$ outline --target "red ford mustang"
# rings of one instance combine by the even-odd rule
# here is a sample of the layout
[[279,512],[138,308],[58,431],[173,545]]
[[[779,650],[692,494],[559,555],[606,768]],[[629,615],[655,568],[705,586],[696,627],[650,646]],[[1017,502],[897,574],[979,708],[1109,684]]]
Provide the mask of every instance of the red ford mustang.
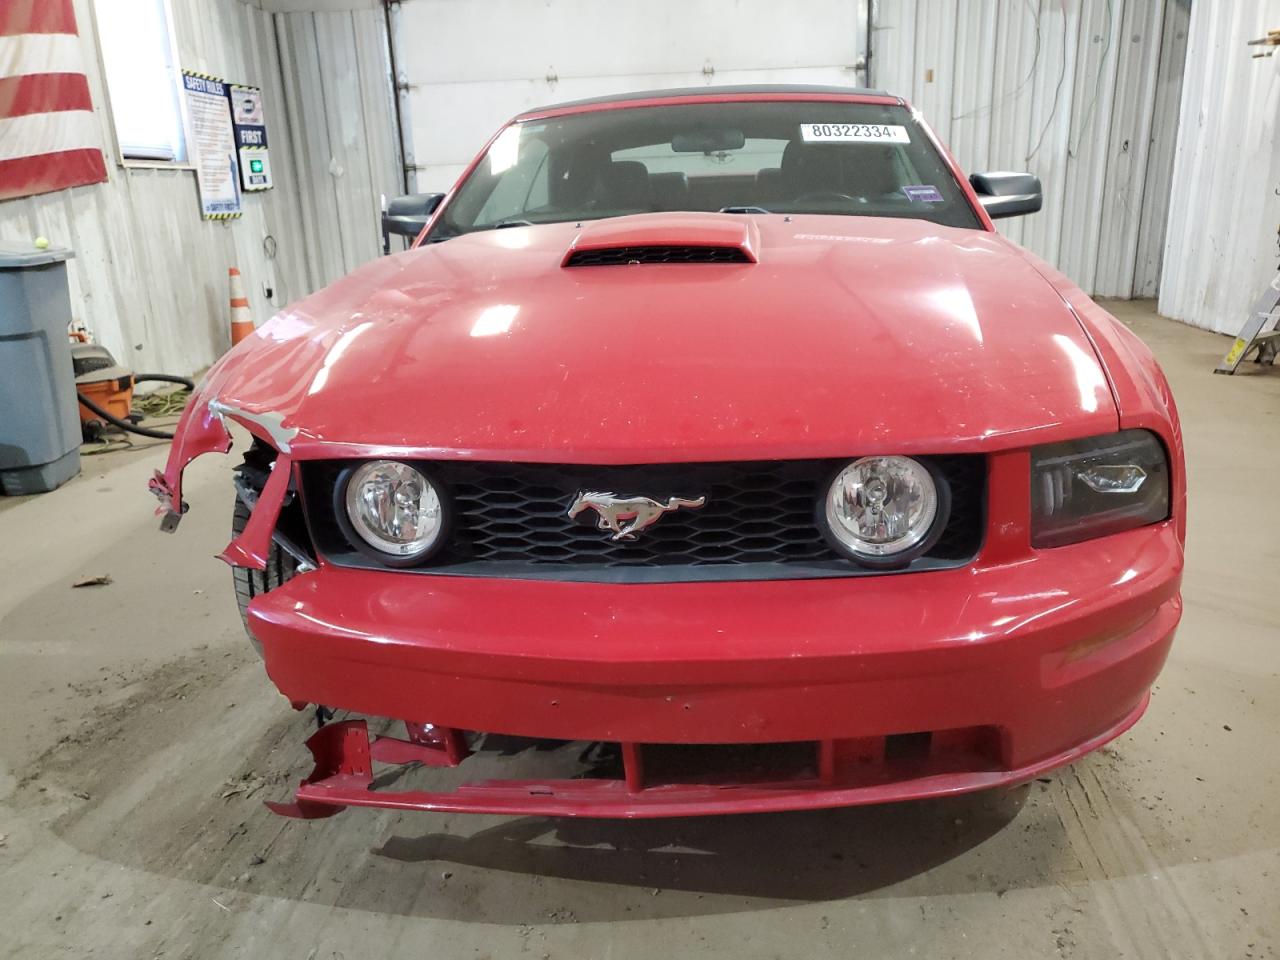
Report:
[[[1170,388],[1147,347],[1059,273],[995,233],[990,218],[1038,210],[1040,183],[1017,173],[964,176],[921,119],[898,97],[830,87],[669,90],[530,110],[499,131],[449,194],[400,198],[384,218],[384,230],[418,236],[412,249],[377,261],[283,311],[212,368],[186,410],[165,471],[152,482],[169,530],[185,511],[180,474],[196,455],[230,449],[229,420],[254,436],[238,474],[234,539],[226,550],[247,624],[273,681],[288,700],[405,721],[403,737],[371,737],[363,719],[327,724],[308,741],[317,766],[280,812],[315,818],[352,805],[453,811],[630,817],[815,808],[948,794],[1025,780],[1080,757],[1121,733],[1141,716],[1180,619],[1185,497],[1182,442]],[[450,792],[380,791],[372,783],[375,764],[462,765],[486,733],[594,742],[599,761],[574,779],[472,782]]]

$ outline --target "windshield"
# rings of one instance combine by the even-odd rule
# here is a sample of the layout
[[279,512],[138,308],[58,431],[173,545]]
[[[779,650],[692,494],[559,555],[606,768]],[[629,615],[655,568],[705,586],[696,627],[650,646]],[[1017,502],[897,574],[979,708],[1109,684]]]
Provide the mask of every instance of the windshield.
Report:
[[518,225],[585,220],[654,211],[723,211],[743,213],[799,213],[916,218],[956,227],[982,227],[937,150],[908,110],[902,106],[816,101],[750,101],[617,108],[515,123],[503,131],[445,209],[427,239],[440,240],[471,231]]

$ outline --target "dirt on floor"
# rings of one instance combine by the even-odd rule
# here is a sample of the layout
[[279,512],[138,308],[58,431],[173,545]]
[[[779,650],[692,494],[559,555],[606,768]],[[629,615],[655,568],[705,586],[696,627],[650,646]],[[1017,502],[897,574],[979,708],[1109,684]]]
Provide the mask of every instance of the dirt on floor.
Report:
[[[1183,627],[1145,719],[1113,745],[1072,766],[1016,789],[898,805],[793,814],[636,822],[452,816],[353,810],[313,823],[280,819],[261,806],[264,799],[283,799],[311,766],[302,743],[315,724],[275,693],[241,630],[226,569],[211,557],[227,542],[232,458],[205,457],[188,472],[190,513],[176,537],[159,534],[144,481],[163,460],[164,444],[87,459],[83,476],[52,495],[0,502],[0,944],[0,957],[209,958],[381,958],[926,957],[1271,958],[1280,954],[1280,587],[1280,525],[1272,494],[1280,469],[1280,370],[1248,370],[1233,379],[1209,374],[1228,341],[1157,318],[1142,304],[1111,304],[1160,354],[1181,405],[1189,455],[1191,511]],[[484,751],[467,764],[471,778],[578,763],[575,749],[532,750],[515,745]],[[415,773],[439,787],[458,778],[453,770]],[[111,582],[77,588],[72,583],[105,574]]]

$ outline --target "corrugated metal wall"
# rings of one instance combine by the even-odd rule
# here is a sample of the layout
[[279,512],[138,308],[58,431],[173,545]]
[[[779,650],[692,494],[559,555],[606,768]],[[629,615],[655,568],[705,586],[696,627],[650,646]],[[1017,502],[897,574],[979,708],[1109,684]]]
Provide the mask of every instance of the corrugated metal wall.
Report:
[[1152,296],[1159,282],[1190,0],[896,0],[876,5],[872,68],[873,85],[908,97],[923,113],[966,170],[1027,170],[1042,178],[1046,205],[1039,215],[1002,222],[1001,231],[1055,265],[1088,291],[1105,296]]
[[[324,284],[379,253],[376,223],[379,194],[400,191],[382,11],[271,14],[237,0],[172,0],[181,66],[263,87],[276,189],[246,196],[241,220],[219,223],[200,220],[194,173],[189,170],[122,168],[115,163],[89,0],[75,0],[83,54],[108,153],[109,182],[0,204],[0,239],[24,241],[42,234],[77,251],[70,271],[74,314],[124,363],[139,371],[188,373],[206,366],[228,347],[227,268],[236,264],[243,271],[256,318],[261,322],[279,306]],[[263,282],[275,289],[272,302],[264,296]]]
[[1253,60],[1246,42],[1280,26],[1280,0],[1241,3],[1233,0],[1197,0],[1193,10],[1181,120],[1173,178],[1173,203],[1159,303],[1161,313],[1193,324],[1233,335],[1239,332],[1249,308],[1280,268],[1280,55]]
[[385,19],[381,9],[326,13],[299,13],[276,15],[280,44],[280,64],[288,116],[300,119],[288,125],[299,190],[298,202],[308,255],[306,290],[318,289],[381,253],[380,214],[382,196],[393,197],[404,193],[402,165],[399,156],[399,136],[395,123]]

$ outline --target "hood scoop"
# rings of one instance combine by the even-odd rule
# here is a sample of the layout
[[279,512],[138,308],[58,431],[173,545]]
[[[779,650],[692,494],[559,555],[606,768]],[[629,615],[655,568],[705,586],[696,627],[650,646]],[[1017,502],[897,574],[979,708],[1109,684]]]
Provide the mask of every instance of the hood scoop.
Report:
[[567,267],[596,266],[609,266],[662,263],[750,263],[755,261],[742,248],[735,247],[683,245],[676,246],[648,245],[613,247],[596,250],[572,251],[563,264]]
[[562,262],[562,267],[619,266],[638,264],[757,263],[758,235],[754,222],[737,215],[686,213],[656,213],[613,218],[591,223],[576,236]]

